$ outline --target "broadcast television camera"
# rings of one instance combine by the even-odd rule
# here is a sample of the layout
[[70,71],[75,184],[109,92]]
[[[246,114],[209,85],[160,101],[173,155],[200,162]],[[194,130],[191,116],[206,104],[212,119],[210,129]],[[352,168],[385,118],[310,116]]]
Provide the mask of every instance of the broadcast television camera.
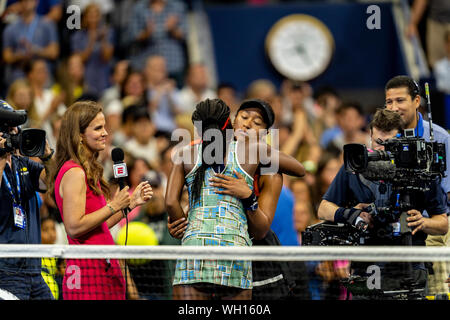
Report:
[[386,183],[390,184],[392,195],[390,206],[378,207],[372,204],[363,211],[371,213],[375,227],[369,232],[366,225],[351,226],[345,224],[321,223],[308,227],[303,234],[305,245],[353,245],[364,244],[368,238],[375,235],[379,238],[392,239],[411,232],[406,220],[408,210],[415,208],[415,193],[428,191],[432,182],[443,177],[446,169],[446,156],[444,143],[428,142],[421,138],[415,137],[413,131],[405,130],[404,137],[396,138],[381,142],[385,149],[376,151],[368,150],[364,144],[348,144],[344,146],[344,166],[347,171],[358,174],[370,181],[381,181],[380,186],[386,188]]
[[[7,152],[12,152],[17,149],[19,150],[22,155],[30,157],[41,157],[44,155],[46,143],[46,131],[39,129],[19,129],[19,133],[15,134],[11,134],[9,130],[10,127],[16,127],[24,124],[27,120],[27,112],[24,110],[5,110],[0,108],[0,131],[4,134],[1,136],[6,140],[5,147],[0,150],[0,154]],[[1,101],[0,101],[0,103],[6,103]]]
[[[425,85],[427,101],[430,133],[430,141],[416,137],[413,129],[405,130],[403,137],[399,137],[378,143],[384,146],[384,150],[375,151],[367,150],[364,145],[356,144],[351,144],[344,146],[344,163],[346,171],[359,175],[358,179],[374,193],[374,203],[364,210],[371,214],[373,226],[369,228],[356,224],[357,220],[351,224],[324,222],[308,227],[302,235],[303,245],[400,245],[409,246],[413,245],[413,236],[407,221],[407,211],[414,209],[421,210],[426,209],[425,202],[426,192],[434,188],[440,188],[441,179],[445,176],[446,166],[445,144],[434,141],[428,83]],[[381,289],[373,290],[367,286],[368,275],[364,268],[369,262],[352,262],[353,275],[341,283],[355,296],[385,299],[424,299],[426,284],[426,279],[417,275],[417,271],[410,262],[401,262],[395,263],[383,262],[385,275],[381,279]],[[419,231],[414,238],[423,238]],[[349,208],[353,207],[358,203],[348,203]]]
[[381,143],[385,150],[372,151],[367,150],[365,146],[361,144],[348,144],[344,146],[344,159],[345,169],[350,172],[360,173],[366,178],[370,180],[382,180],[400,185],[404,184],[409,185],[413,185],[415,189],[425,191],[429,182],[443,177],[446,169],[446,163],[445,144],[436,142],[428,142],[424,139],[415,137],[413,129],[406,129],[404,137],[391,139]]
[[[389,185],[391,195],[388,205],[382,206],[377,206],[373,203],[363,211],[369,212],[373,219],[373,227],[330,222],[325,221],[308,227],[302,235],[304,245],[324,246],[337,245],[370,245],[383,243],[387,244],[412,246],[412,235],[406,219],[408,210],[419,208],[416,194],[429,190],[435,182],[443,177],[446,169],[446,163],[445,144],[435,142],[428,142],[421,138],[417,138],[410,131],[406,131],[404,137],[391,139],[380,143],[384,145],[384,150],[376,151],[367,150],[364,145],[356,144],[344,145],[344,165],[346,170],[355,174],[359,174],[361,180],[377,181],[378,189],[383,186],[387,189]],[[423,299],[425,292],[421,282],[415,280],[412,263],[396,263],[396,273],[387,275],[382,278],[381,289],[377,290],[370,290],[366,285],[368,277],[363,271],[367,263],[352,262],[352,268],[359,269],[360,275],[354,275],[340,282],[355,296],[364,297],[371,299]]]

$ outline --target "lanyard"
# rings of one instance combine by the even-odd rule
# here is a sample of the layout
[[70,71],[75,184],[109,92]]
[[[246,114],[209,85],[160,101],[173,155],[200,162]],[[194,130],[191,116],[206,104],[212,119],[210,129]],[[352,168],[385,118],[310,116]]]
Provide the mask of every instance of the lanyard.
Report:
[[18,198],[18,202],[16,202],[16,198],[13,192],[12,187],[4,171],[3,172],[3,179],[5,182],[7,189],[8,187],[9,192],[11,195],[14,203],[20,205],[20,196],[21,192],[20,185],[20,181],[18,172],[17,170],[15,171],[17,184]]

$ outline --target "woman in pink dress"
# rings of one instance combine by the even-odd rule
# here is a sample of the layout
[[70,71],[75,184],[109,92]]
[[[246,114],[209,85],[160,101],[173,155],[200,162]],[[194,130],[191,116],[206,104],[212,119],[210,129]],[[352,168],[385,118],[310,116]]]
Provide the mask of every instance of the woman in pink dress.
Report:
[[[151,186],[145,182],[139,184],[130,196],[128,186],[119,191],[112,197],[107,183],[103,178],[103,168],[97,160],[99,152],[105,148],[107,133],[105,129],[105,118],[100,105],[92,101],[75,102],[64,114],[58,139],[55,160],[55,165],[50,176],[50,180],[55,182],[49,189],[50,194],[54,197],[64,223],[70,245],[115,245],[109,229],[123,218],[122,210],[128,207],[132,209],[147,202],[152,196]],[[120,300],[125,299],[125,282],[123,273],[118,260],[114,259],[68,259],[66,271],[63,282],[63,299],[72,300]]]

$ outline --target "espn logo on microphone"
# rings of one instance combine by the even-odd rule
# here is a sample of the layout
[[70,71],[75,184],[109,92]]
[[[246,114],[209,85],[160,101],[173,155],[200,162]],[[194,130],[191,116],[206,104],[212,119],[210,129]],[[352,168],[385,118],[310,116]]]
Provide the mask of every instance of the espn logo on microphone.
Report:
[[127,167],[125,163],[119,163],[113,165],[114,177],[116,178],[120,178],[127,177],[128,175],[127,171]]

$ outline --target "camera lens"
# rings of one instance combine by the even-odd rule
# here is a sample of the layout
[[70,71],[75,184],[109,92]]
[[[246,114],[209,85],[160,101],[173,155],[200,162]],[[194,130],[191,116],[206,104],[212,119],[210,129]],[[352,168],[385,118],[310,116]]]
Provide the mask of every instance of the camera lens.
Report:
[[45,151],[45,146],[46,142],[45,140],[46,134],[44,130],[38,129],[24,129],[20,134],[20,140],[19,149],[21,153],[26,156],[33,157],[39,157],[43,155]]
[[344,161],[346,170],[351,171],[358,172],[365,169],[367,165],[368,160],[367,151],[364,145],[360,144],[346,144],[344,147]]
[[22,140],[22,146],[21,146],[24,151],[26,151],[26,153],[35,153],[39,147],[39,146],[36,145],[34,140],[33,139],[30,135],[26,135]]

